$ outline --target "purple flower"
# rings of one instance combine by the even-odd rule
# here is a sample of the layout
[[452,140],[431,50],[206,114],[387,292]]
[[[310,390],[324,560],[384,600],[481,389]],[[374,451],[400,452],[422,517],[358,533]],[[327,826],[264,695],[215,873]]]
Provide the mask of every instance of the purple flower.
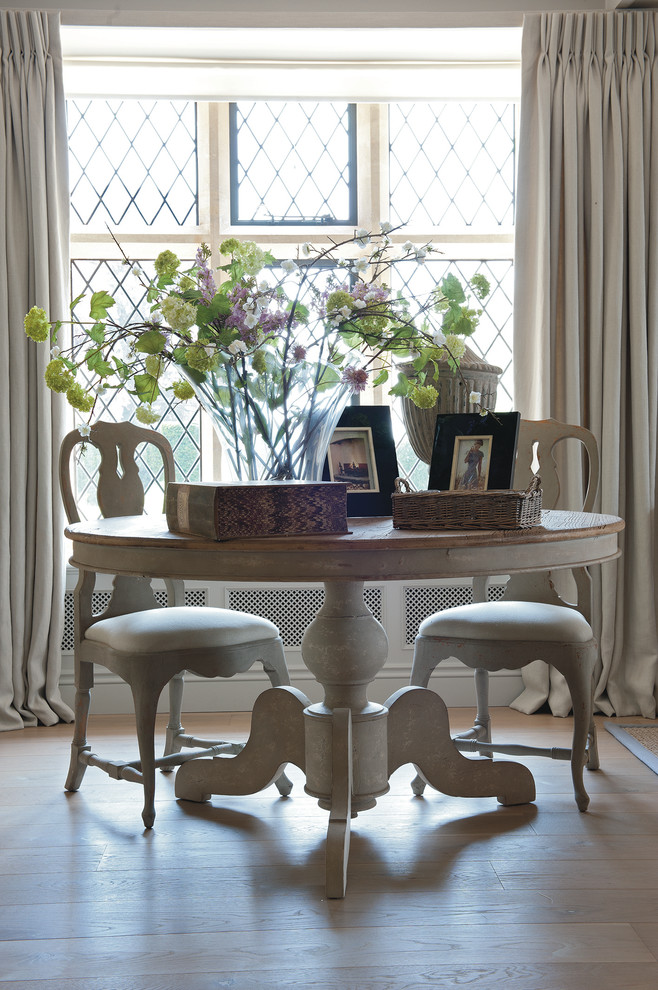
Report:
[[361,392],[365,390],[368,379],[368,372],[364,369],[355,367],[350,365],[343,370],[342,378],[342,382],[350,386],[352,392]]

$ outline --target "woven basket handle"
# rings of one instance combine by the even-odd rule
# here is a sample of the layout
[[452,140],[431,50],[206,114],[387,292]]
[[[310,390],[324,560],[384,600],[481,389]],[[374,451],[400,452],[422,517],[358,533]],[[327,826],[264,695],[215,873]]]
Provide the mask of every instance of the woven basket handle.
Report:
[[395,479],[395,490],[397,494],[405,492],[411,493],[413,490],[409,482],[404,478],[399,477]]
[[534,475],[529,484],[526,490],[525,494],[533,494],[540,490],[541,486],[541,479],[539,475]]

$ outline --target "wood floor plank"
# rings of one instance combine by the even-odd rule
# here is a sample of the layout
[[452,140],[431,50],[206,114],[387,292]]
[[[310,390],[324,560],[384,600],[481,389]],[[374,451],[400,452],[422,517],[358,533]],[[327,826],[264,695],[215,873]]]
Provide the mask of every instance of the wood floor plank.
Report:
[[321,932],[294,929],[277,933],[278,953],[268,955],[262,951],[264,932],[252,932],[199,934],[133,936],[121,939],[121,953],[117,953],[116,938],[94,938],[4,942],[3,947],[3,969],[6,979],[98,976],[110,972],[115,976],[207,972],[277,972],[283,957],[291,969],[304,967],[310,955],[319,971],[327,971],[339,958],[342,966],[370,967],[400,964],[405,956],[413,963],[420,956],[428,966],[447,964],[468,966],[501,964],[513,957],[518,964],[558,962],[656,962],[633,928],[627,924],[549,925],[497,925],[475,929],[470,926],[418,925],[412,930],[380,927],[340,929],[328,928]]
[[[292,797],[282,800],[275,789],[241,797],[215,797],[206,805],[175,800],[175,775],[158,775],[156,828],[142,829],[140,788],[89,769],[78,794],[64,793],[71,725],[1,734],[0,889],[0,990],[303,990],[459,990],[654,990],[658,982],[658,778],[606,732],[599,733],[603,772],[585,775],[592,800],[587,814],[576,810],[568,764],[532,759],[525,761],[537,779],[537,801],[530,805],[502,809],[493,798],[455,799],[428,789],[422,799],[411,794],[412,767],[402,767],[392,776],[390,793],[353,821],[347,898],[328,902],[324,887],[324,845],[328,815],[304,791],[304,774],[291,767]],[[506,738],[568,746],[572,720],[495,710],[494,721]],[[98,716],[93,719],[94,747],[109,754],[134,752],[133,718]],[[244,738],[249,728],[248,714],[192,715],[185,728],[199,735]],[[469,727],[473,713],[460,709],[449,713],[454,731]]]
[[[142,977],[112,977],[112,990],[197,990],[279,990],[284,987],[290,990],[422,990],[463,990],[466,986],[492,990],[620,990],[655,990],[658,977],[658,964],[644,963],[617,964],[565,963],[495,966],[410,966],[408,962],[404,966],[332,968],[327,974],[308,968],[300,970],[282,969],[275,975],[261,972],[254,975],[223,971],[219,974],[180,973],[174,976],[162,975]],[[23,980],[0,984],[15,990],[108,990],[107,977],[81,979]]]

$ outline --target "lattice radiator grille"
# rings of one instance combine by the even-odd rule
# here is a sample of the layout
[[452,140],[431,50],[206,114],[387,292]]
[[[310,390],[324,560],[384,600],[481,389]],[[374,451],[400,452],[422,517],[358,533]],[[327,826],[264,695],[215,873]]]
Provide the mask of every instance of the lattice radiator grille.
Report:
[[[317,613],[324,600],[324,588],[302,588],[262,589],[252,588],[228,589],[227,603],[229,607],[263,616],[273,622],[279,627],[284,645],[289,648],[299,648],[305,630]],[[364,600],[377,619],[383,622],[383,597],[381,588],[373,587],[364,590]]]
[[[406,646],[413,646],[420,623],[431,614],[452,607],[473,602],[471,584],[460,586],[413,586],[404,588],[404,623],[405,635],[404,642]],[[505,583],[488,586],[488,600],[498,600],[503,594],[505,587]]]

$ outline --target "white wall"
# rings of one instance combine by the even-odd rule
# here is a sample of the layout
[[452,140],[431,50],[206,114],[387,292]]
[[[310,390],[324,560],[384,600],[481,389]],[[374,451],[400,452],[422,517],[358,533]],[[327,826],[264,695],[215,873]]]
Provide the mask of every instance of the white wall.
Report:
[[1,6],[10,9],[20,7],[61,10],[63,24],[109,25],[244,26],[300,27],[321,26],[366,27],[461,26],[474,24],[481,26],[517,26],[521,23],[525,11],[609,9],[631,5],[635,0],[585,0],[548,4],[540,0],[448,0],[378,0],[335,0],[320,5],[316,0],[191,0],[183,5],[177,0],[90,0],[45,0],[23,3],[19,1]]

